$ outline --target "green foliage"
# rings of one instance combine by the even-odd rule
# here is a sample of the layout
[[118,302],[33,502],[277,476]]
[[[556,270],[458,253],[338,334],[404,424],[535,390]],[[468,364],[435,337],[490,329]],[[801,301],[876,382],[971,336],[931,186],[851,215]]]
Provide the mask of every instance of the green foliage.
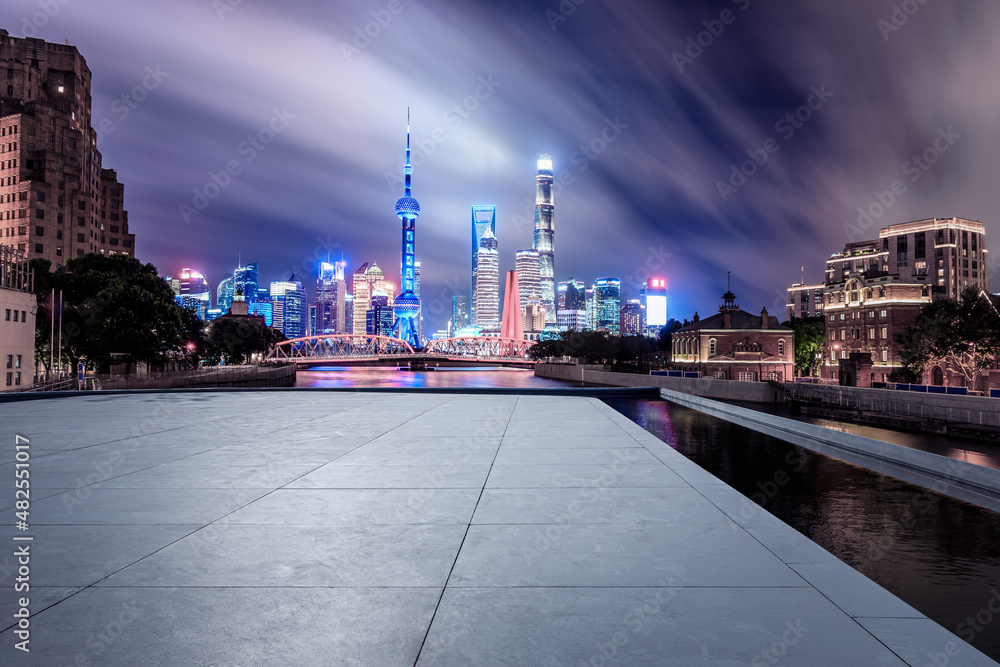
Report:
[[669,353],[672,351],[672,338],[674,332],[687,324],[686,320],[684,324],[675,319],[670,318],[665,326],[661,327],[657,341],[657,350]]
[[825,318],[821,316],[804,318],[795,318],[782,324],[794,330],[795,339],[795,357],[796,367],[803,376],[811,374],[813,367],[817,365],[817,353],[822,351],[825,339]]
[[562,332],[560,339],[541,341],[532,346],[527,353],[534,359],[566,357],[579,358],[591,364],[610,364],[617,370],[639,370],[644,368],[646,356],[653,350],[650,340],[640,336],[619,336],[603,331],[586,330],[582,332],[570,331]]
[[154,365],[163,364],[174,355],[187,353],[187,342],[194,342],[197,349],[201,324],[186,310],[176,305],[171,288],[158,274],[154,266],[124,255],[105,256],[92,252],[82,257],[71,259],[53,275],[53,285],[64,292],[63,341],[72,364],[83,358],[103,372],[108,372],[112,363],[146,363]]
[[214,321],[209,328],[206,351],[208,359],[215,363],[238,364],[247,363],[255,353],[265,353],[278,343],[286,339],[282,334],[255,319],[223,317]]
[[902,348],[901,355],[906,369],[911,377],[918,376],[929,366],[941,363],[961,372],[968,387],[972,387],[981,372],[1000,363],[1000,316],[992,297],[971,287],[963,291],[959,299],[940,299],[924,306],[913,326],[896,337]]

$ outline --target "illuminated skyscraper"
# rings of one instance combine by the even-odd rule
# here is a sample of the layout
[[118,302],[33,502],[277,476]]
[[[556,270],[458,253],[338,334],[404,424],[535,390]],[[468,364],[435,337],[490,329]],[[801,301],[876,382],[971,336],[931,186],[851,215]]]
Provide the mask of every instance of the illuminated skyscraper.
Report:
[[410,160],[410,127],[408,110],[407,129],[406,162],[404,168],[404,196],[396,201],[395,212],[402,222],[401,278],[400,293],[393,301],[393,311],[396,317],[394,332],[397,337],[409,343],[413,348],[418,349],[422,346],[417,330],[420,313],[420,300],[416,293],[415,240],[415,222],[420,213],[419,203],[411,194],[411,186],[412,166]]
[[306,293],[301,284],[293,272],[288,281],[277,281],[270,283],[270,295],[272,303],[273,326],[278,329],[288,338],[297,338],[305,335],[308,324],[308,310]]
[[220,283],[217,289],[216,307],[224,313],[228,310],[233,300],[235,293],[235,278],[232,276],[226,276]]
[[452,297],[452,311],[448,326],[448,337],[454,337],[456,332],[469,324],[469,316],[467,308],[467,301],[465,296],[456,295]]
[[235,269],[234,276],[234,291],[241,290],[247,301],[252,302],[257,301],[259,288],[258,281],[258,263],[254,262],[244,266],[240,266]]
[[645,310],[639,299],[630,299],[627,303],[621,306],[619,318],[619,326],[621,335],[626,336],[634,336],[643,335],[644,324],[645,320]]
[[594,302],[596,321],[596,329],[616,334],[620,333],[620,280],[613,278],[598,278],[594,287]]
[[594,286],[586,289],[585,293],[586,305],[586,313],[587,329],[596,330],[597,326],[596,307],[594,296]]
[[198,318],[203,320],[207,319],[208,310],[211,305],[211,290],[205,277],[197,271],[184,267],[178,277],[166,278],[174,293],[176,303],[180,306],[194,310],[197,314]]
[[344,320],[345,324],[344,329],[345,333],[353,333],[354,329],[353,327],[354,313],[354,296],[350,294],[345,294],[344,315]]
[[476,317],[475,324],[485,335],[496,334],[500,331],[499,294],[499,263],[498,242],[491,230],[487,228],[481,240],[477,260],[477,272],[476,291],[474,300]]
[[652,278],[644,283],[641,293],[641,299],[645,308],[646,327],[645,336],[657,337],[661,328],[667,323],[667,284],[665,279],[659,278]]
[[344,306],[346,299],[346,284],[344,277],[345,262],[339,261],[333,263],[321,262],[319,266],[319,274],[317,279],[315,313],[315,334],[332,333],[345,333]]
[[472,301],[472,306],[470,317],[471,322],[476,322],[476,304],[478,255],[481,241],[487,229],[496,237],[496,205],[473,205],[472,209],[471,226],[471,270],[470,297]]
[[353,312],[352,333],[360,335],[366,334],[366,315],[371,306],[371,298],[375,291],[380,290],[386,294],[391,305],[395,290],[393,285],[385,280],[383,271],[378,266],[375,261],[370,264],[366,263],[362,264],[353,276]]
[[[415,271],[414,292],[418,300],[421,298],[421,264],[418,260],[415,264]],[[423,328],[423,315],[422,309],[416,321],[417,327],[417,336],[420,341],[424,341],[422,326]]]
[[393,332],[393,308],[389,306],[389,300],[387,295],[382,289],[376,289],[373,293],[371,299],[371,307],[366,313],[366,333],[369,335],[377,335],[390,336]]
[[553,194],[553,164],[551,156],[542,153],[537,160],[535,225],[534,236],[534,248],[539,254],[539,281],[542,304],[546,310],[545,318],[546,324],[553,325],[557,324],[557,314],[554,275],[554,232],[553,219],[554,215]]

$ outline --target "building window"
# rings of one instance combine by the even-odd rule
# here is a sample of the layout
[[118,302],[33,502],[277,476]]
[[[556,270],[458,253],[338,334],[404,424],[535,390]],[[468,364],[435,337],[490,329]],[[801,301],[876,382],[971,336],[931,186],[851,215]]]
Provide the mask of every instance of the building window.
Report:
[[875,311],[873,310],[869,311],[868,312],[868,317],[871,319],[875,318]]
[[20,369],[22,366],[22,355],[16,355],[14,368]]
[[887,311],[886,309],[882,309],[880,312],[880,317],[883,318],[887,317]]
[[779,356],[784,356],[785,354],[785,343],[784,339],[780,339],[778,342],[778,348]]
[[11,372],[7,372],[6,375],[6,385],[11,387],[13,378],[13,373]]
[[714,357],[717,353],[717,341],[715,338],[711,338],[709,342],[709,355]]
[[888,351],[886,348],[882,348],[881,351],[881,359],[884,363],[888,361]]
[[6,309],[6,320],[9,321],[11,320],[11,311],[10,309]]
[[842,328],[840,331],[840,340],[845,342],[846,338],[846,329]]
[[43,209],[36,209],[35,213],[35,217],[39,219],[44,219],[45,215],[45,213]]
[[874,340],[875,338],[876,331],[875,327],[869,327],[868,331],[868,335],[869,339]]
[[886,326],[882,326],[881,329],[881,338],[886,339],[888,338],[888,327]]
[[35,229],[35,235],[38,236],[44,236],[44,228],[41,226],[36,226]]
[[880,287],[879,290],[879,298],[885,298],[886,294],[886,292],[885,287]]
[[39,243],[35,243],[37,244],[34,244],[34,252],[37,253],[43,253],[43,244]]
[[7,356],[6,354],[6,368],[11,369],[9,368],[13,368],[13,355],[8,354]]
[[15,372],[14,375],[14,382],[15,386],[19,386],[21,383],[21,372]]

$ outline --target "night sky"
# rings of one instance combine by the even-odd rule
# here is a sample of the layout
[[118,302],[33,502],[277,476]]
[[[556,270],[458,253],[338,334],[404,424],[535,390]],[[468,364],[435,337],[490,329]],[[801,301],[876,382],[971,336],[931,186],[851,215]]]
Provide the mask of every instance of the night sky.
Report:
[[[260,262],[262,283],[297,274],[313,298],[316,258],[345,256],[349,270],[374,259],[398,285],[400,223],[392,213],[401,185],[407,105],[413,109],[414,193],[423,208],[417,224],[417,259],[422,262],[425,332],[444,327],[451,294],[468,292],[470,205],[497,204],[501,269],[512,268],[515,250],[531,247],[535,158],[549,152],[566,180],[556,195],[556,280],[620,277],[624,298],[635,297],[649,266],[669,281],[670,316],[680,318],[716,310],[729,270],[742,308],[782,315],[787,284],[821,280],[825,258],[851,240],[875,237],[880,226],[934,216],[979,219],[987,224],[990,251],[997,256],[998,160],[1000,153],[1000,5],[993,0],[942,1],[791,0],[490,2],[187,0],[154,3],[116,0],[4,0],[0,24],[13,34],[78,46],[93,73],[93,118],[105,164],[123,180],[137,256],[167,275],[187,266],[203,271],[213,288],[238,260]],[[865,229],[857,229],[858,207],[870,208],[896,179],[906,188],[901,195],[882,195],[884,214]],[[238,173],[206,203],[194,197],[232,160]],[[260,151],[246,142],[273,122],[278,131]],[[186,222],[181,205],[208,204]],[[121,99],[146,81],[142,102]],[[733,178],[733,165],[753,175]],[[933,164],[912,161],[926,151]]]

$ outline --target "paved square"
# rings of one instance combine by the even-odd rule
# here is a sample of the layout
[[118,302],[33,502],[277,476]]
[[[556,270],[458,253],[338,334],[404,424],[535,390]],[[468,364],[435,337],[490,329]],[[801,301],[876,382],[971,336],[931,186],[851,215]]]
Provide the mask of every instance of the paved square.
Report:
[[[0,404],[0,422],[11,443],[0,453],[0,539],[8,545],[0,551],[0,664],[91,665],[595,665],[926,665],[929,654],[953,640],[962,648],[949,665],[995,664],[598,400],[579,397],[412,393],[211,392],[207,393],[106,395]],[[29,531],[14,530],[14,433],[30,438],[32,497]],[[30,536],[30,593],[16,593],[15,537]],[[15,650],[17,597],[30,596],[30,655]]]

